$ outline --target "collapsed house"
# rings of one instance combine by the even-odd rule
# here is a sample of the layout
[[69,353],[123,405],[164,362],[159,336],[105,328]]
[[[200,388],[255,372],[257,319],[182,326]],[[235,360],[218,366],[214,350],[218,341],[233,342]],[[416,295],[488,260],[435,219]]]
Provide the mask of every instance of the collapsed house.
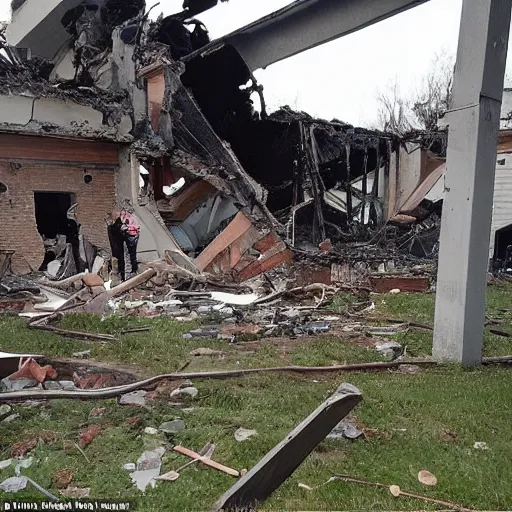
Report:
[[[338,120],[326,121],[284,108],[268,116],[262,90],[241,54],[232,44],[211,44],[206,27],[193,16],[218,2],[186,1],[182,12],[150,22],[143,0],[54,0],[44,7],[34,0],[13,3],[12,22],[7,26],[0,56],[0,101],[3,114],[0,126],[0,195],[2,222],[0,249],[12,255],[11,271],[22,275],[41,268],[58,279],[92,267],[97,253],[108,259],[109,243],[105,220],[114,206],[132,208],[142,225],[138,256],[141,262],[164,258],[192,272],[221,273],[241,282],[296,258],[311,275],[311,261],[321,256],[320,272],[303,280],[357,282],[363,275],[433,259],[437,253],[447,133],[412,133],[405,137],[354,127]],[[254,110],[253,96],[259,97],[260,111]]]

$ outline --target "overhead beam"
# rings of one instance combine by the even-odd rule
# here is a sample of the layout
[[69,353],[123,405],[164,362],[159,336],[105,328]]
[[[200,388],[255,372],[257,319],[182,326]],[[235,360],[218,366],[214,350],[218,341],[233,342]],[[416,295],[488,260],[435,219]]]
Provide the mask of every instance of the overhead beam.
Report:
[[226,44],[234,46],[245,60],[251,71],[263,68],[297,54],[354,32],[426,2],[430,0],[297,0],[288,6],[213,42],[206,47],[192,54],[184,60]]
[[449,360],[469,366],[481,363],[485,314],[485,303],[494,184],[498,134],[511,16],[512,0],[464,0],[455,73],[453,106],[448,118],[449,130],[446,173],[437,286],[433,356],[440,360]]

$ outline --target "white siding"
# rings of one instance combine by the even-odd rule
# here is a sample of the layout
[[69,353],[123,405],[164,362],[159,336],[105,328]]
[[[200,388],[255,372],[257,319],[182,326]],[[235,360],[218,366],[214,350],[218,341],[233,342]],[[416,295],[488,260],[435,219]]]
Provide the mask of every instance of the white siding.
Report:
[[497,158],[493,207],[492,223],[489,254],[491,259],[494,254],[495,235],[497,230],[512,224],[512,154],[499,154]]

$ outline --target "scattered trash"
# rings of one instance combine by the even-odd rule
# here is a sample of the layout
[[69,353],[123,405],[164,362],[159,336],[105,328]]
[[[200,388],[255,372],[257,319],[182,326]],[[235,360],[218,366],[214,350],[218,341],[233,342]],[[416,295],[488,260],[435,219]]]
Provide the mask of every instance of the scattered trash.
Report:
[[396,288],[391,290],[390,289],[389,294],[395,295],[393,294],[400,294],[401,292],[401,290]]
[[393,341],[389,341],[385,342],[378,342],[375,346],[376,351],[384,357],[392,360],[396,359],[402,355],[404,351],[404,347],[400,343]]
[[2,423],[9,423],[13,422],[19,418],[20,418],[20,415],[16,413],[9,416],[3,420],[2,419]]
[[30,458],[24,459],[22,458],[18,460],[15,469],[15,473],[18,477],[21,470],[22,469],[28,469],[33,464],[34,458],[32,457],[28,457]]
[[162,458],[165,452],[165,448],[161,447],[150,451],[146,451],[141,455],[137,461],[136,470],[129,475],[134,484],[141,492],[145,492],[148,485],[155,486],[156,484],[156,477],[159,476],[162,463]]
[[67,498],[72,499],[85,499],[90,497],[91,492],[91,488],[83,488],[69,487],[60,491],[61,495]]
[[90,357],[91,353],[91,350],[87,350],[85,351],[77,352],[72,354],[72,357],[76,358],[83,359]]
[[179,396],[183,397],[184,396],[188,396],[194,398],[198,395],[198,389],[194,387],[188,387],[184,388],[180,388],[175,390],[171,392],[170,396],[173,397]]
[[9,378],[5,378],[1,380],[2,386],[2,390],[7,392],[18,391],[28,388],[31,388],[37,386],[37,381],[33,379],[27,378],[23,378],[12,380]]
[[401,497],[401,496],[418,500],[438,505],[450,510],[458,510],[461,512],[470,512],[470,510],[458,504],[451,502],[436,499],[431,497],[414,494],[403,490],[397,485],[388,485],[376,482],[369,481],[345,475],[335,475],[334,480],[339,480],[350,483],[354,483],[369,486],[376,487],[388,490],[394,497]]
[[395,497],[399,497],[401,493],[401,490],[399,486],[395,485],[391,485],[389,488],[391,494]]
[[419,374],[421,372],[421,368],[420,367],[416,365],[403,364],[398,367],[398,371],[399,373],[415,375],[415,374]]
[[102,417],[106,409],[105,407],[102,407],[98,408],[93,408],[89,414],[90,417],[95,417],[97,418]]
[[123,465],[123,469],[125,469],[127,471],[132,472],[136,470],[136,464],[134,463],[128,463]]
[[120,405],[137,406],[145,406],[146,402],[145,396],[147,395],[147,391],[139,390],[126,394],[122,395],[119,400]]
[[217,350],[206,348],[199,348],[190,352],[191,357],[192,356],[220,356],[224,355],[224,352]]
[[437,478],[433,474],[426,470],[421,470],[418,474],[418,479],[421,484],[428,486],[436,486],[438,482]]
[[155,428],[151,427],[146,427],[143,432],[149,435],[157,435],[159,432],[159,430]]
[[0,484],[0,490],[9,493],[16,493],[21,491],[25,489],[27,485],[28,481],[27,477],[23,476],[16,476],[7,479]]
[[303,326],[297,329],[306,334],[313,335],[325,333],[329,331],[331,327],[329,323],[321,321],[316,322],[312,322]]
[[7,404],[4,404],[0,406],[0,420],[6,417],[11,413],[12,407]]
[[5,461],[0,461],[0,470],[3,470],[11,466],[13,459],[11,458],[12,459],[3,460]]
[[52,475],[52,481],[53,485],[59,489],[63,489],[68,487],[71,483],[74,477],[73,471],[70,468],[65,470],[58,471]]
[[79,447],[84,449],[91,444],[91,443],[97,436],[103,428],[101,425],[91,425],[85,430],[80,434]]
[[158,430],[170,435],[175,434],[185,429],[186,428],[185,424],[183,420],[178,419],[161,424]]
[[474,449],[483,450],[488,450],[489,448],[486,442],[475,442],[473,447]]
[[255,430],[247,429],[243,428],[239,428],[239,429],[235,431],[234,436],[236,441],[241,442],[246,440],[252,437],[257,435],[257,431]]
[[331,432],[327,435],[326,439],[344,439],[342,438],[353,440],[357,439],[364,435],[364,432],[356,427],[355,420],[352,416],[348,416],[350,417],[345,418],[338,423]]

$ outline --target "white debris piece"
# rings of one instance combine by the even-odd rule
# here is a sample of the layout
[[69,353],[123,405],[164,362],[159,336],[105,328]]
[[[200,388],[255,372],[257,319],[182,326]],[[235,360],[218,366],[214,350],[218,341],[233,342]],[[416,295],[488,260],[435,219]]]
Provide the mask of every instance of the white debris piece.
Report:
[[0,484],[0,490],[9,493],[16,493],[26,488],[28,481],[27,477],[21,476],[12,477],[7,479]]
[[155,479],[160,473],[162,463],[161,459],[165,452],[164,446],[151,451],[146,451],[137,459],[136,471],[130,474],[130,478],[134,484],[140,491],[145,492],[148,485],[155,487],[156,483]]
[[222,292],[211,292],[211,298],[216,301],[220,302],[224,304],[237,305],[249,305],[255,302],[259,297],[255,294],[251,294],[239,295]]
[[164,186],[163,189],[163,193],[167,196],[171,196],[177,192],[182,188],[185,186],[185,180],[182,176],[177,182],[170,186]]
[[234,436],[236,441],[241,442],[246,440],[252,437],[257,435],[257,431],[255,430],[247,429],[243,428],[239,428],[236,432],[235,430]]

